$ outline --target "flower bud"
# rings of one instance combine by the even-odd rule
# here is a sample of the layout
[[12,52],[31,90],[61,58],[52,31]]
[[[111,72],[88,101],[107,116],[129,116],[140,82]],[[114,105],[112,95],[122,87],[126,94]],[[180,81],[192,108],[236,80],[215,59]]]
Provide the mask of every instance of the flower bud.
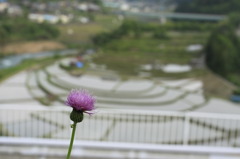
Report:
[[79,110],[81,111],[79,111],[75,109],[73,109],[70,115],[70,119],[74,122],[76,123],[81,122],[82,122],[83,118],[84,118],[83,111]]

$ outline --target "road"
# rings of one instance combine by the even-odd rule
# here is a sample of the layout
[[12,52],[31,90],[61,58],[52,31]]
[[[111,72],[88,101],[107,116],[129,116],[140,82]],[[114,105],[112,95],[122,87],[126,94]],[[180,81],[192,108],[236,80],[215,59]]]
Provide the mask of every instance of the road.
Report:
[[65,49],[67,50],[55,51],[49,51],[34,53],[27,53],[19,55],[8,56],[3,58],[4,59],[0,59],[0,69],[8,68],[11,67],[15,66],[19,64],[24,60],[29,59],[33,59],[47,57],[57,55],[62,55],[77,54],[78,52],[77,50],[71,49]]

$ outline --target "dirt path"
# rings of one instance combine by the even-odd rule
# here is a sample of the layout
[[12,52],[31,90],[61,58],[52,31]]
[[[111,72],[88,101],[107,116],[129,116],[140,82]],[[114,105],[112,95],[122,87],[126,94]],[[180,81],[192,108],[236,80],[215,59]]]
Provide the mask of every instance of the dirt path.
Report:
[[232,91],[236,89],[236,86],[231,83],[223,78],[212,72],[208,72],[205,76],[202,77],[202,80],[204,84],[204,90],[207,95],[220,97],[229,99],[229,98],[232,93]]
[[12,54],[12,53],[16,54],[27,53],[32,53],[44,51],[55,50],[64,49],[65,47],[64,45],[58,42],[52,41],[37,41],[33,42],[20,42],[16,43],[8,44],[1,49],[1,52],[3,52],[7,54]]

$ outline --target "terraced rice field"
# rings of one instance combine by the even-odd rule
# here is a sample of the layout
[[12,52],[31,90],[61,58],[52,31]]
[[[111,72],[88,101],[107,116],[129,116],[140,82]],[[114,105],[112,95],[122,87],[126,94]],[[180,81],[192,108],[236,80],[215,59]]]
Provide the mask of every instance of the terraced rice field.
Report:
[[[1,110],[0,119],[4,131],[15,136],[48,137],[61,138],[68,138],[70,132],[68,114],[65,112],[54,112],[54,107],[65,109],[64,102],[68,94],[71,89],[87,89],[97,97],[97,108],[100,113],[93,119],[87,117],[85,121],[79,128],[81,132],[76,137],[83,140],[117,141],[126,142],[133,142],[179,144],[183,142],[184,129],[185,119],[180,116],[156,116],[150,113],[142,114],[134,114],[134,112],[140,111],[153,111],[158,113],[171,111],[190,112],[227,113],[232,114],[236,114],[240,113],[240,106],[225,100],[216,98],[205,99],[203,92],[203,85],[201,81],[197,79],[184,79],[180,80],[160,79],[147,79],[135,78],[124,80],[120,78],[109,79],[105,77],[110,76],[119,77],[110,71],[106,70],[99,71],[97,67],[91,68],[85,73],[80,76],[73,76],[59,67],[59,64],[67,64],[70,59],[64,59],[38,70],[22,72],[3,82],[0,86],[0,106],[14,107],[19,106],[41,109],[52,108],[50,112],[45,111],[36,113],[34,110],[28,111],[22,110],[18,117],[9,119],[5,118],[8,114]],[[239,122],[230,126],[223,121],[208,119],[194,118],[193,115],[189,122],[191,129],[189,132],[189,143],[197,144],[207,142],[207,144],[217,144],[219,138],[230,145],[237,145],[238,128]],[[101,114],[105,109],[111,109],[113,113]],[[119,110],[129,111],[130,114],[118,114]],[[27,128],[20,131],[21,127]],[[31,129],[30,133],[26,130]]]
[[[234,113],[240,113],[240,106],[225,100],[216,98],[206,99],[204,96],[202,82],[196,79],[169,80],[165,79],[142,79],[138,78],[126,80],[121,80],[119,77],[111,80],[105,78],[107,70],[104,74],[93,75],[94,69],[89,69],[89,71],[80,76],[72,76],[67,72],[59,67],[59,63],[66,64],[71,59],[64,59],[42,69],[22,72],[0,84],[0,103],[26,105],[43,105],[45,104],[53,106],[63,106],[68,92],[72,89],[86,89],[93,93],[97,98],[97,107],[101,108],[132,109],[144,109],[178,111],[194,111]],[[108,72],[108,76],[115,76],[110,73]]]

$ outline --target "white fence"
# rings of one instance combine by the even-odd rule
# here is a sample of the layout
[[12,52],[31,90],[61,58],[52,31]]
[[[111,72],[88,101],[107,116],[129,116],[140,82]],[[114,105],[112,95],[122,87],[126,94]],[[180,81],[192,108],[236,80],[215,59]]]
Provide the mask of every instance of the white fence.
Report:
[[[99,109],[95,115],[91,116],[85,115],[85,120],[77,125],[76,138],[78,140],[96,142],[116,142],[136,144],[173,145],[185,145],[223,147],[240,147],[240,116],[236,115],[213,114],[199,113],[168,112],[150,111],[122,110],[113,109],[105,110]],[[71,109],[48,108],[40,109],[18,106],[11,108],[1,105],[0,108],[0,136],[4,137],[33,138],[69,139],[71,132],[69,114]]]

